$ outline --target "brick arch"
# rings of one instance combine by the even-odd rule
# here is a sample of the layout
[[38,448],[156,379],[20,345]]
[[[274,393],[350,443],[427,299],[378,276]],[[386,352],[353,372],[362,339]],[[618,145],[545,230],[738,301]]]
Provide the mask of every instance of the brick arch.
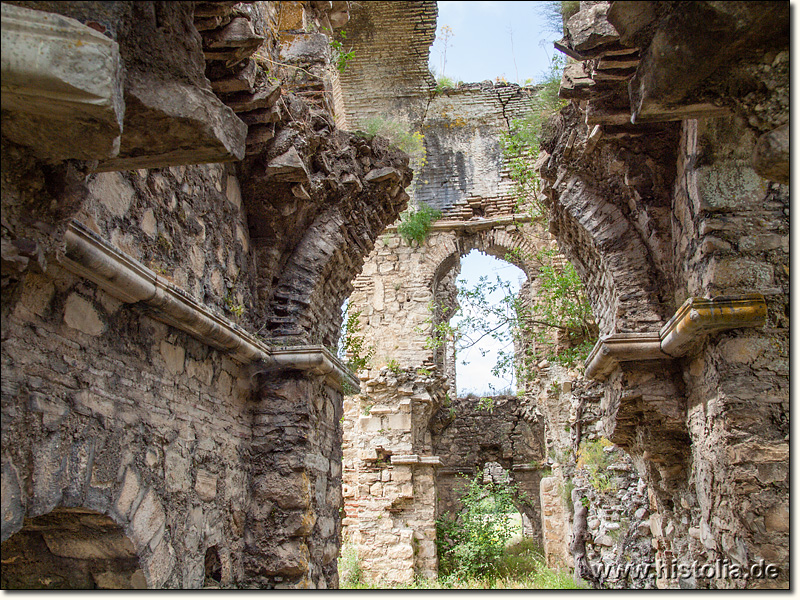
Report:
[[[508,232],[505,225],[473,233],[453,232],[451,242],[444,244],[439,244],[432,248],[427,263],[435,265],[433,270],[427,276],[426,281],[432,288],[449,271],[454,267],[457,261],[473,250],[478,250],[490,256],[513,264],[521,269],[529,279],[535,278],[536,268],[535,262],[524,257],[532,256],[541,248],[532,242],[530,236],[519,230]],[[508,254],[520,250],[522,260]]]
[[336,347],[341,323],[341,306],[353,289],[352,281],[360,272],[366,257],[372,249],[378,236],[397,217],[409,199],[401,185],[390,182],[367,186],[362,194],[349,201],[332,207],[316,218],[290,256],[275,290],[269,311],[270,331],[273,338],[284,341],[299,340],[303,343],[316,343],[331,347]]
[[568,259],[575,265],[587,291],[587,295],[602,335],[620,332],[655,331],[664,323],[666,309],[655,293],[657,274],[650,252],[633,226],[617,205],[608,201],[584,179],[574,174],[567,182],[558,202],[552,203],[551,230]]

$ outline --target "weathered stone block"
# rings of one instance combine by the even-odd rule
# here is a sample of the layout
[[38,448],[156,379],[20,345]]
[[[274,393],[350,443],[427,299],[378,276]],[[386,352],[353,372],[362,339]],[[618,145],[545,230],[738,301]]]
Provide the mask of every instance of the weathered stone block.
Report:
[[205,502],[211,502],[216,498],[217,492],[217,483],[218,479],[216,475],[203,469],[198,469],[197,471],[195,483],[195,490],[199,498]]
[[140,548],[150,543],[164,528],[166,521],[166,517],[159,498],[153,489],[149,489],[142,500],[131,520],[131,536],[135,544]]
[[112,216],[119,217],[125,216],[128,212],[135,196],[135,191],[129,182],[118,172],[112,172],[108,173],[97,173],[89,184],[89,191]]
[[43,536],[49,550],[57,556],[81,560],[102,559],[119,559],[132,558],[137,555],[131,542],[126,536],[97,532],[90,538],[76,536],[75,532],[53,531],[51,532],[43,532]]
[[190,359],[186,361],[186,371],[187,375],[194,378],[208,386],[212,385],[214,374],[214,367],[213,363],[207,360],[203,361],[196,361]]
[[620,36],[607,18],[609,3],[605,2],[600,2],[595,5],[583,9],[571,17],[566,24],[572,48],[579,52],[584,51],[618,40]]
[[183,346],[173,345],[163,339],[160,345],[160,352],[170,372],[174,374],[178,374],[184,372],[185,352]]
[[171,576],[176,560],[175,554],[173,549],[166,539],[162,539],[160,544],[156,548],[145,564],[145,571],[147,574],[148,588],[161,588]]
[[768,181],[760,177],[750,168],[745,165],[715,165],[711,167],[703,167],[696,169],[694,173],[697,183],[697,193],[700,199],[702,209],[710,212],[752,208],[757,207],[763,202],[768,190]]
[[705,285],[712,285],[720,289],[736,288],[751,291],[756,291],[772,287],[774,280],[774,268],[771,264],[740,258],[727,258],[721,259],[713,258],[709,263],[704,279]]
[[95,337],[100,335],[106,331],[106,324],[100,316],[98,312],[89,301],[76,293],[73,293],[68,297],[65,305],[64,320],[67,325],[84,333]]
[[303,539],[293,539],[282,543],[276,547],[274,551],[263,560],[263,569],[267,574],[274,575],[296,576],[306,572],[309,566],[310,555],[308,547]]
[[170,447],[165,452],[165,481],[167,490],[174,492],[185,492],[189,490],[191,486],[191,462],[189,458],[185,456],[179,447]]
[[395,413],[388,416],[388,427],[393,430],[410,431],[412,426],[412,421],[410,413]]
[[256,502],[270,501],[285,509],[307,509],[310,505],[310,485],[306,473],[295,473],[285,476],[278,473],[265,473],[256,478],[253,485],[253,495]]

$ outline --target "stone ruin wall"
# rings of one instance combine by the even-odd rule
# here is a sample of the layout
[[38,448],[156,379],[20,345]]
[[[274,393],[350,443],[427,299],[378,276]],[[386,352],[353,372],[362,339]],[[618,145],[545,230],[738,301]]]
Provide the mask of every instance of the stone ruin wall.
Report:
[[542,545],[542,536],[539,503],[539,483],[546,452],[543,443],[544,420],[536,415],[527,414],[517,396],[494,396],[490,409],[478,407],[475,397],[454,398],[449,405],[439,410],[431,426],[434,438],[434,451],[443,465],[437,470],[437,517],[447,513],[456,514],[461,506],[459,498],[467,480],[485,472],[486,465],[498,465],[520,492],[516,505],[523,517],[524,534]]
[[356,548],[361,566],[368,579],[388,584],[409,583],[417,577],[436,578],[438,565],[435,542],[436,495],[435,472],[441,461],[434,453],[430,422],[445,401],[443,381],[434,374],[421,370],[384,367],[372,377],[362,376],[362,394],[345,397],[343,460],[344,510],[343,533]]
[[[779,578],[752,581],[658,578],[658,587],[784,587],[788,581],[787,523],[788,397],[787,335],[788,279],[788,156],[786,84],[788,7],[783,3],[712,6],[696,2],[684,10],[662,3],[581,3],[581,11],[570,20],[561,48],[576,61],[566,68],[560,93],[572,103],[553,124],[555,133],[543,144],[549,156],[541,165],[552,207],[551,230],[582,273],[598,272],[598,261],[608,275],[602,279],[584,278],[595,306],[614,298],[617,310],[600,318],[601,340],[586,373],[606,382],[602,404],[604,434],[627,450],[650,488],[650,526],[657,559],[707,563],[720,559],[750,565],[762,560],[780,567]],[[704,321],[710,309],[732,316],[735,305],[743,318],[724,317],[713,324]],[[712,23],[719,34],[713,43],[693,29]],[[693,297],[691,308],[671,316],[686,300]],[[682,330],[683,313],[698,325]]]
[[[630,473],[620,477],[617,498],[599,497],[581,474],[558,468],[541,483],[545,550],[551,563],[573,564],[569,542],[578,534],[560,496],[565,480],[573,480],[579,494],[604,503],[589,510],[583,563],[636,558],[713,563],[718,557],[746,565],[770,560],[782,569],[778,580],[753,581],[656,578],[657,587],[700,587],[783,586],[788,579],[786,528],[788,513],[786,478],[787,442],[788,214],[786,37],[767,35],[787,22],[783,3],[771,3],[762,14],[747,2],[727,10],[698,4],[684,10],[665,4],[584,2],[557,47],[574,59],[565,72],[560,95],[571,102],[551,124],[537,163],[551,204],[550,230],[583,278],[602,336],[587,365],[587,375],[603,383],[603,399],[581,396],[586,383],[567,373],[558,394],[540,393],[538,403],[549,422],[545,435],[554,448],[577,451],[581,438],[609,437]],[[414,196],[442,209],[445,215],[428,240],[434,253],[448,240],[440,234],[446,222],[492,217],[509,209],[500,202],[485,211],[481,194],[472,195],[471,176],[486,163],[468,164],[469,153],[485,147],[481,116],[462,107],[472,93],[493,93],[485,83],[426,99],[405,80],[406,97],[386,104],[368,101],[373,114],[383,106],[426,134],[426,145],[437,148],[421,172]],[[403,288],[410,280],[418,296],[449,297],[447,280],[439,295],[420,284],[416,254],[392,233],[357,281],[353,304],[364,308],[367,336],[374,335],[380,361],[442,366],[442,357],[426,352],[414,326],[427,322],[424,309],[408,311]],[[723,314],[739,305],[747,318],[725,317],[685,335],[680,314],[703,320],[720,305]],[[703,36],[692,33],[692,26],[709,21],[719,27],[729,45],[699,50]],[[619,535],[623,542],[607,545],[610,517],[628,507],[636,508]],[[411,318],[387,337],[377,306]],[[452,130],[471,128],[458,120],[463,113],[475,119],[477,134],[462,136]],[[490,162],[483,195],[492,198],[497,162]],[[669,61],[672,52],[692,57],[691,69]],[[376,7],[366,21],[391,18],[386,8]],[[752,49],[731,62],[743,38]],[[691,297],[721,299],[698,301],[676,312]],[[441,115],[447,130],[427,124]],[[409,280],[402,276],[402,264],[411,264]],[[374,283],[389,278],[394,286]]]
[[[509,468],[532,502],[522,508],[530,524],[529,534],[541,540],[539,477],[546,454],[544,443],[545,417],[535,410],[536,397],[552,383],[546,369],[533,390],[523,400],[498,399],[504,408],[492,416],[472,409],[454,421],[448,415],[476,401],[455,398],[455,365],[451,347],[431,348],[429,342],[433,324],[455,310],[455,283],[461,257],[476,249],[501,259],[517,249],[524,260],[511,259],[530,277],[525,293],[536,293],[535,264],[528,258],[542,248],[556,247],[542,225],[516,213],[512,182],[502,160],[500,134],[529,111],[533,90],[505,84],[468,84],[436,94],[427,71],[427,46],[423,55],[418,47],[435,25],[429,16],[430,3],[377,2],[355,9],[346,29],[348,44],[352,44],[356,55],[341,79],[351,129],[376,116],[390,117],[425,135],[426,160],[412,186],[412,201],[419,206],[423,202],[444,212],[424,242],[418,245],[404,240],[391,225],[381,237],[355,282],[348,310],[359,311],[365,345],[376,349],[372,365],[362,373],[362,395],[346,399],[353,417],[345,419],[344,478],[353,481],[347,493],[344,535],[356,544],[367,576],[374,580],[409,582],[415,573],[432,573],[428,566],[417,572],[413,556],[405,557],[402,571],[387,545],[391,539],[374,528],[375,508],[385,502],[383,489],[354,483],[379,476],[362,457],[407,451],[386,447],[381,430],[389,431],[386,405],[399,406],[408,400],[400,387],[393,401],[386,400],[386,390],[374,397],[373,383],[392,377],[391,368],[423,380],[435,375],[441,395],[449,394],[432,422],[427,412],[423,421],[412,420],[416,427],[433,428],[435,445],[419,455],[426,482],[435,466],[435,494],[429,489],[423,498],[436,498],[436,511],[427,513],[426,538],[433,529],[433,518],[457,507],[458,474],[472,473],[495,458]],[[489,423],[497,439],[504,439],[499,454],[475,438],[475,428]],[[408,15],[417,20],[411,42],[407,44]],[[393,481],[395,465],[389,463],[380,480]],[[395,62],[387,64],[380,58],[390,52],[398,54]],[[374,69],[392,69],[381,78],[371,79]],[[414,483],[414,506],[423,505]],[[410,5],[405,17],[398,18],[403,4]],[[357,404],[368,411],[356,418]],[[404,535],[397,524],[392,535]]]
[[[28,35],[39,34],[43,49],[93,63],[107,79],[87,80],[67,63],[39,64],[42,74],[14,92],[3,88],[3,484],[3,555],[20,568],[3,567],[3,587],[336,587],[341,497],[341,387],[358,383],[324,346],[335,346],[342,300],[377,235],[404,208],[410,173],[405,156],[388,148],[385,140],[358,139],[334,128],[329,45],[317,27],[345,23],[347,3],[122,3],[103,4],[3,2],[3,47],[26,48]],[[47,86],[65,82],[105,100],[89,107],[78,94],[57,110],[46,105]],[[29,67],[24,56],[4,68],[4,84]],[[28,551],[42,560],[21,559]]]
[[[344,28],[350,15],[346,3],[236,3],[104,4],[3,2],[4,40],[32,23],[54,53],[90,60],[65,39],[80,39],[110,83],[100,88],[78,76],[69,83],[105,98],[96,108],[77,98],[62,110],[3,90],[3,408],[3,554],[39,547],[43,560],[3,574],[5,583],[117,587],[336,587],[342,481],[375,514],[399,500],[386,531],[364,531],[397,546],[398,580],[435,571],[430,503],[439,461],[429,429],[453,372],[413,329],[429,320],[428,299],[449,296],[455,259],[474,247],[503,256],[530,224],[506,219],[512,203],[495,142],[503,111],[524,110],[525,89],[477,84],[432,96],[426,51],[433,39],[435,3],[383,2],[353,7],[354,69],[330,77],[328,43],[317,27]],[[589,502],[586,560],[620,560],[628,550],[663,560],[773,562],[782,568],[779,580],[749,582],[748,587],[788,584],[788,38],[784,3],[693,4],[584,2],[560,47],[576,60],[565,73],[560,94],[571,101],[553,126],[539,165],[551,206],[549,229],[583,277],[603,338],[586,371],[601,381],[602,399],[575,375],[544,366],[538,398],[548,452],[603,434],[632,457],[633,471],[618,470],[620,496]],[[353,286],[365,307],[379,301],[375,274],[384,275],[383,307],[409,315],[405,327],[380,338],[384,359],[398,359],[401,375],[384,368],[365,374],[363,395],[345,402],[345,411],[364,420],[364,430],[345,431],[344,442],[366,453],[340,463],[342,385],[357,385],[333,354],[343,303]],[[369,111],[395,115],[437,149],[417,178],[415,194],[446,212],[427,244],[434,253],[407,246],[391,228],[366,261],[376,239],[405,206],[409,173],[404,159],[379,140],[362,139],[334,128],[334,122],[354,130]],[[570,565],[574,522],[560,491],[571,476],[579,494],[593,495],[582,476],[553,463],[553,475],[540,481],[543,542],[550,562]],[[734,296],[759,320],[702,325],[710,309],[695,303],[701,331],[667,357],[660,334],[686,298]],[[743,582],[659,579],[658,587],[741,587]],[[711,22],[720,31],[709,48],[692,28]],[[613,529],[619,504],[638,507],[625,527]],[[394,287],[412,264],[408,296]],[[44,79],[76,75],[54,63]],[[398,69],[379,57],[392,47]],[[381,79],[367,76],[378,65],[388,70]],[[373,427],[388,440],[374,447]],[[14,5],[39,10],[15,15]],[[534,401],[522,405],[530,419]]]

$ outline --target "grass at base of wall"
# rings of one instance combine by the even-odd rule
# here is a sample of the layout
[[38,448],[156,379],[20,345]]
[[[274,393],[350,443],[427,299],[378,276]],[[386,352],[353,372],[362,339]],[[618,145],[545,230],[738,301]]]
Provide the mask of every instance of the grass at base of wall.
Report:
[[510,545],[502,558],[498,576],[488,579],[448,577],[443,577],[437,580],[421,578],[410,584],[382,585],[367,581],[358,563],[354,548],[343,545],[340,561],[340,589],[584,589],[575,584],[572,574],[567,571],[548,568],[539,549],[530,539],[524,539],[518,543]]

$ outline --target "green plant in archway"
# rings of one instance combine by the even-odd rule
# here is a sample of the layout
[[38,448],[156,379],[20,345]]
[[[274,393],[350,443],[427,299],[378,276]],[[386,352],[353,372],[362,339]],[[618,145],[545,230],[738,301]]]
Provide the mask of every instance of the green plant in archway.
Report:
[[361,332],[360,318],[363,311],[348,311],[342,328],[340,356],[346,359],[346,365],[354,372],[364,369],[370,364],[374,355],[374,347],[366,344],[364,336]]
[[487,577],[496,572],[513,531],[511,515],[516,511],[513,500],[517,490],[513,484],[485,484],[481,482],[482,474],[478,474],[474,479],[468,481],[464,494],[459,498],[463,509],[454,517],[446,514],[436,521],[437,531],[437,549],[439,557],[439,570],[441,575],[454,574],[461,577]]

